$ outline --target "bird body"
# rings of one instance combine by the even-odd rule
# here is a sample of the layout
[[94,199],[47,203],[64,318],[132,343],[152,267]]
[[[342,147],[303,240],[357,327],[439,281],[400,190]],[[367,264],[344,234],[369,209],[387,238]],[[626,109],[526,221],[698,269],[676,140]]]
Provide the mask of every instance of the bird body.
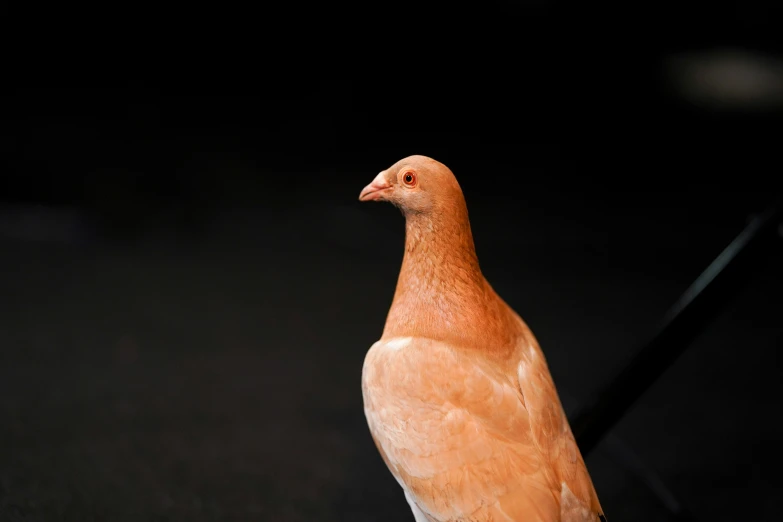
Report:
[[424,156],[410,156],[379,174],[361,193],[360,200],[389,201],[400,208],[406,219],[405,253],[394,297],[381,338],[369,349],[363,365],[362,382],[365,414],[370,432],[382,458],[403,489],[417,522],[491,522],[504,521],[555,522],[605,522],[598,498],[566,418],[544,356],[534,336],[523,320],[500,298],[481,273],[473,241],[465,201],[455,177],[445,165]]

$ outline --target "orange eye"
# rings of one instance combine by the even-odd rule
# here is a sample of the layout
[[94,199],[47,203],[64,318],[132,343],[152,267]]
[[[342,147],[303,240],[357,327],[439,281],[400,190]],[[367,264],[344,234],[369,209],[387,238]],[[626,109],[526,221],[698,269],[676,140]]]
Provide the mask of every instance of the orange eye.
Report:
[[416,184],[416,177],[415,173],[411,172],[406,172],[403,176],[403,182],[406,186],[410,187],[414,187]]

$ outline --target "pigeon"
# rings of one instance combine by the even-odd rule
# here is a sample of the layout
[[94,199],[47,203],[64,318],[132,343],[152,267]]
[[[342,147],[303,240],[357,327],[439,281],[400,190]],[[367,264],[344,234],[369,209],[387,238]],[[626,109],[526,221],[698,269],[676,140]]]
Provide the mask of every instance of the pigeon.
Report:
[[463,192],[450,168],[427,156],[409,156],[382,171],[360,192],[359,201],[387,202],[399,208],[405,219],[405,250],[394,296],[381,337],[366,353],[362,369],[362,393],[366,420],[379,454],[400,486],[417,522],[606,522],[589,474],[566,417],[546,361],[534,334],[518,314],[494,291],[480,270]]

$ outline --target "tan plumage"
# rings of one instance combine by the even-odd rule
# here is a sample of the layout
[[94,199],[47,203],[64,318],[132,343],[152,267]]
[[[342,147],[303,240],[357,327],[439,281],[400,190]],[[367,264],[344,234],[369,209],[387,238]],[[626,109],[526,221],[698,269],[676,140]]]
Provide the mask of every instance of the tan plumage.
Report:
[[455,177],[445,165],[426,157],[411,155],[379,174],[361,193],[360,200],[388,201],[399,207],[407,220],[405,253],[394,298],[381,339],[370,348],[364,362],[362,382],[366,419],[378,450],[405,493],[417,522],[494,522],[505,521],[548,522],[594,522],[605,520],[589,475],[567,421],[543,355],[533,334],[520,317],[496,294],[481,273],[475,251],[465,201]]

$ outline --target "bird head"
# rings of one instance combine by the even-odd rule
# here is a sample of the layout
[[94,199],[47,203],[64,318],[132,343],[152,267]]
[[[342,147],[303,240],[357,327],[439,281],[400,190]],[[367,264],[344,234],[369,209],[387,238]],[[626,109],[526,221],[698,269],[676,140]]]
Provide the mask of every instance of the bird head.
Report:
[[386,201],[398,207],[406,215],[431,213],[437,210],[444,210],[455,201],[463,201],[462,191],[454,175],[448,167],[428,157],[416,155],[405,158],[378,174],[359,194],[359,201]]

